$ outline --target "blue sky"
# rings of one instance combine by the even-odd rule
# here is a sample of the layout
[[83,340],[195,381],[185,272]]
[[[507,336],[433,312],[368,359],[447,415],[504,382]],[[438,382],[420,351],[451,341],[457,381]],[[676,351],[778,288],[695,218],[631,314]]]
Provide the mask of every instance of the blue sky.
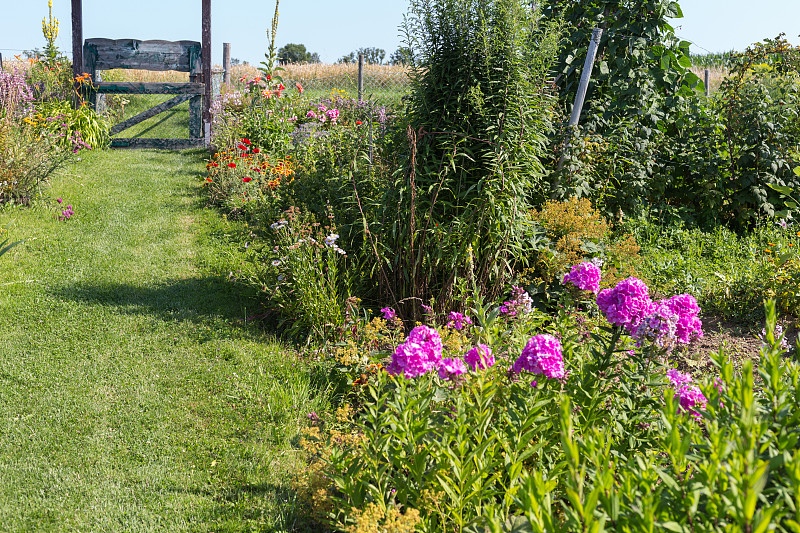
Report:
[[[340,0],[336,2],[317,0],[281,0],[277,41],[278,46],[291,42],[305,44],[310,51],[319,53],[324,62],[334,62],[340,57],[360,47],[376,47],[384,49],[388,57],[401,43],[399,28],[407,8],[407,0]],[[697,44],[692,52],[740,50],[753,42],[785,32],[790,42],[798,45],[800,30],[800,0],[761,0],[755,4],[749,0],[679,0],[685,18],[672,21],[678,35]],[[201,0],[139,0],[132,2],[113,0],[83,0],[84,38],[95,37],[180,40],[201,40]],[[260,0],[256,2],[212,0],[213,63],[221,64],[222,42],[231,42],[232,57],[255,63],[262,61],[266,50],[266,31],[270,24],[275,5],[272,0]],[[6,58],[24,49],[41,48],[44,43],[41,31],[41,20],[47,13],[47,0],[0,0],[3,22],[0,34],[0,52]],[[53,0],[53,14],[61,23],[57,44],[60,49],[71,53],[71,29],[70,0]]]

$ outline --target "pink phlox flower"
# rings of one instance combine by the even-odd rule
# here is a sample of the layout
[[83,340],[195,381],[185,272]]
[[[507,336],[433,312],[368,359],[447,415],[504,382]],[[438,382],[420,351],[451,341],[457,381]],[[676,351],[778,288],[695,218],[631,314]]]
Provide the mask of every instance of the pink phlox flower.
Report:
[[310,118],[315,119],[317,118],[317,114],[312,110],[309,110],[306,115],[306,117]]
[[473,325],[471,319],[463,314],[458,312],[451,312],[449,315],[449,321],[446,327],[454,329],[460,330],[469,325]]
[[332,124],[336,123],[339,116],[339,110],[337,109],[330,109],[325,112],[325,113],[330,120]]
[[648,289],[645,283],[634,277],[620,281],[613,289],[605,289],[598,294],[597,299],[598,306],[605,316],[609,323],[624,326],[630,332],[634,331],[642,319],[654,311],[654,307],[648,294]]
[[527,343],[520,356],[515,362],[512,368],[514,372],[518,373],[524,370],[536,374],[543,374],[550,379],[567,377],[563,363],[562,348],[558,339],[548,334],[541,334],[533,337]]
[[317,109],[318,109],[320,113],[326,113],[326,112],[328,109],[326,105],[320,103],[320,104],[317,105]]
[[512,286],[512,300],[504,302],[504,304],[500,306],[500,313],[511,318],[517,317],[519,315],[532,312],[533,308],[533,301],[526,291],[522,287],[516,286]]
[[[783,333],[783,328],[780,324],[776,324],[773,334],[774,339],[776,340],[780,339],[779,347],[784,351],[790,351],[788,343]],[[762,327],[762,331],[758,338],[762,343],[762,348],[767,347],[768,345],[766,339],[766,329]]]
[[659,347],[671,351],[674,347],[677,340],[676,334],[677,324],[679,317],[671,308],[662,301],[656,304],[652,313],[645,317],[631,334],[632,337],[637,340],[637,346],[641,346],[643,341],[646,339],[652,342]]
[[703,337],[702,327],[702,323],[698,316],[700,309],[695,298],[688,294],[680,294],[667,299],[659,301],[658,304],[663,304],[667,306],[677,315],[676,332],[677,341],[681,343],[686,344],[697,338]]
[[443,358],[438,367],[438,373],[440,378],[448,381],[451,377],[463,374],[466,372],[466,366],[462,360],[454,358]]
[[478,344],[478,345],[469,350],[464,357],[464,360],[469,367],[474,371],[491,367],[495,364],[495,359],[492,354],[491,348],[484,344]]
[[667,377],[673,386],[677,389],[684,385],[688,384],[692,382],[692,377],[688,374],[683,373],[676,369],[671,369],[666,372]]
[[681,409],[687,412],[697,419],[701,417],[699,410],[705,409],[707,403],[707,399],[696,385],[685,385],[675,394],[678,398]]
[[563,280],[563,284],[571,283],[581,290],[590,291],[596,293],[599,291],[599,285],[601,278],[601,271],[593,262],[583,262],[576,265],[572,266],[571,271],[564,276]]
[[442,342],[438,332],[434,329],[426,326],[418,326],[411,331],[406,341],[398,346],[392,356],[392,360],[386,371],[393,375],[402,375],[406,378],[413,378],[424,374],[438,367],[442,359]]
[[396,313],[394,309],[390,307],[386,307],[381,309],[381,312],[383,313],[383,317],[386,321],[393,322],[396,317]]

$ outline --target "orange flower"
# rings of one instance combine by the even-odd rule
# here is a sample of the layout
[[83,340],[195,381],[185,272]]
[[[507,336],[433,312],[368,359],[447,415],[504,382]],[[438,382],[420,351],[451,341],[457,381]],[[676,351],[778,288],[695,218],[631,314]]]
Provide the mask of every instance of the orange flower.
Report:
[[301,94],[304,92],[304,88],[302,86],[300,82],[296,82],[295,85],[299,93]]

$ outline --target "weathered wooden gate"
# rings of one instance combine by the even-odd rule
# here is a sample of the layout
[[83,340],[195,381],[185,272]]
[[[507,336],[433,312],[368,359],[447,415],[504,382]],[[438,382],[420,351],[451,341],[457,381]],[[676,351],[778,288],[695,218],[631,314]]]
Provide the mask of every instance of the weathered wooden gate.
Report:
[[[92,105],[96,105],[98,94],[167,94],[176,96],[112,127],[110,134],[114,135],[132,126],[189,100],[189,139],[131,138],[112,138],[111,147],[177,149],[201,146],[205,143],[202,118],[205,84],[198,81],[202,78],[201,43],[192,41],[175,41],[91,38],[86,40],[83,49],[84,66],[93,83],[89,98]],[[119,82],[108,82],[99,80],[98,71],[109,69],[137,69],[155,71],[171,70],[189,73],[189,83]]]

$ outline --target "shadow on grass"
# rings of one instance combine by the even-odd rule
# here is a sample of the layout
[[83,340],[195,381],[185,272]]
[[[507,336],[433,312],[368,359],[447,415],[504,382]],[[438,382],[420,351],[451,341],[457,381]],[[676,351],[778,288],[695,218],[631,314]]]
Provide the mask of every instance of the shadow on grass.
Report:
[[219,319],[241,324],[249,323],[262,309],[258,299],[260,294],[255,288],[242,284],[235,283],[218,276],[192,278],[171,280],[151,286],[141,286],[115,282],[89,284],[85,283],[54,288],[50,290],[56,297],[73,301],[101,305],[125,314],[150,315],[165,321],[181,321],[206,322]]

